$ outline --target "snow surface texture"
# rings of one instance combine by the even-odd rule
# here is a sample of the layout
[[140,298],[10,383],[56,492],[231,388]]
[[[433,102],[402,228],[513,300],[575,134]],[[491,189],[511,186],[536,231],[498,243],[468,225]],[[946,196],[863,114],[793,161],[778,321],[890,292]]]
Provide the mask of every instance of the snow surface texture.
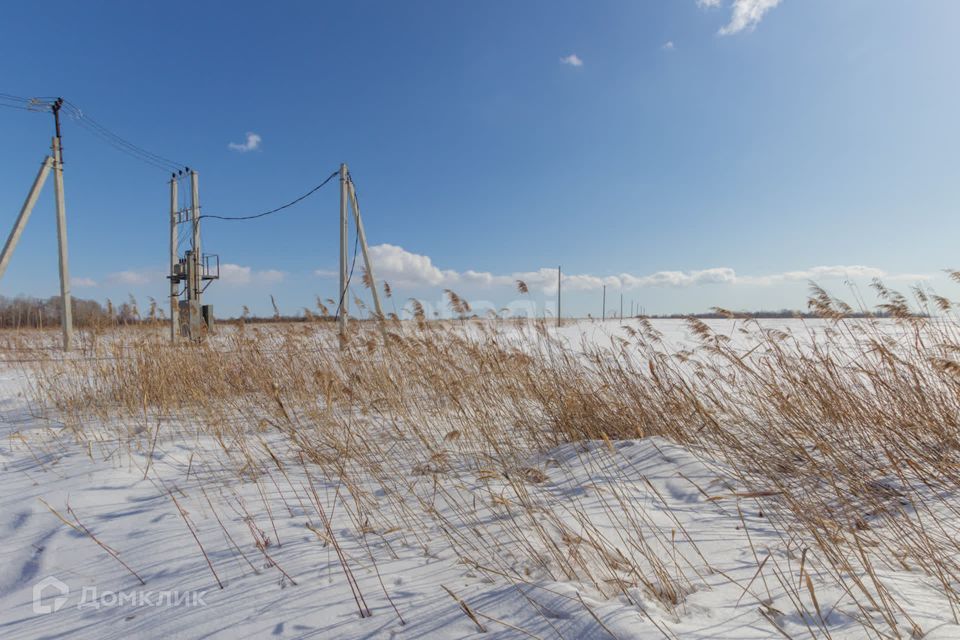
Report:
[[[737,499],[739,489],[721,465],[660,438],[565,445],[528,461],[538,474],[527,499],[534,507],[542,501],[570,505],[563,525],[570,557],[597,555],[589,540],[602,539],[627,554],[642,547],[671,581],[621,589],[616,584],[617,557],[604,559],[611,568],[610,589],[547,578],[534,566],[504,568],[504,577],[463,563],[462,554],[429,531],[415,535],[370,523],[363,536],[348,516],[342,487],[333,479],[313,484],[295,463],[276,481],[223,482],[215,475],[218,446],[209,436],[163,442],[154,450],[146,480],[147,452],[126,448],[121,440],[98,451],[62,435],[57,420],[33,415],[23,393],[27,375],[13,365],[2,365],[0,379],[0,638],[522,638],[746,638],[809,637],[811,621],[800,618],[780,582],[758,569],[769,552],[785,564],[800,562],[753,501]],[[533,526],[509,500],[504,480],[464,472],[453,491],[504,507],[478,510],[487,545],[498,545],[512,527]],[[890,578],[929,638],[960,637],[936,582],[906,570]],[[864,629],[835,606],[845,594],[826,590],[817,594],[832,638],[860,637]],[[420,504],[429,498],[440,522],[473,530],[425,474],[413,484]],[[607,334],[592,324],[563,328],[570,341],[607,339]],[[644,540],[624,540],[619,522],[626,514],[643,520]],[[292,456],[290,445],[282,433],[260,435],[273,451]],[[304,495],[313,496],[329,519],[318,523],[314,506],[301,503]],[[655,593],[682,585],[673,607]],[[684,340],[678,325],[663,325],[676,341]],[[610,505],[629,504],[622,512]]]

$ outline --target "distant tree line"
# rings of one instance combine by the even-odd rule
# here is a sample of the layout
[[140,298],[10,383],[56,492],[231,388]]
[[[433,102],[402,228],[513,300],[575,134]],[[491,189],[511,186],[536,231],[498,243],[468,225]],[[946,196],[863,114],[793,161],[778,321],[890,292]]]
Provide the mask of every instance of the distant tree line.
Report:
[[[109,299],[104,305],[97,301],[72,298],[73,323],[77,327],[86,327],[161,321],[164,317],[164,310],[151,298],[146,314],[142,315],[135,300],[132,296],[125,302],[116,307]],[[44,299],[22,295],[14,297],[0,296],[0,328],[47,328],[60,326],[62,303],[61,296],[55,296]]]
[[[72,298],[74,326],[79,327],[95,327],[157,323],[166,320],[165,310],[153,298],[149,298],[149,305],[142,313],[135,298],[131,297],[125,302],[115,306],[110,299],[103,304],[98,301]],[[19,328],[51,328],[60,327],[61,297],[55,296],[44,299],[22,295],[14,297],[0,296],[0,329]],[[799,318],[810,319],[820,317],[815,313],[784,309],[777,311],[736,311],[718,310],[704,313],[651,315],[646,317],[657,319],[682,319],[692,317],[700,319],[778,319]],[[335,315],[328,313],[316,313],[304,308],[302,315],[282,315],[274,304],[274,316],[255,316],[245,307],[241,316],[230,318],[218,318],[216,322],[228,324],[257,323],[330,322],[336,320]],[[868,317],[879,318],[891,317],[887,312],[879,311],[874,313],[860,312],[851,313],[845,317],[860,318]]]
[[[145,324],[161,322],[168,320],[167,312],[152,298],[148,298],[148,305],[142,312],[134,296],[130,296],[126,302],[116,305],[109,298],[104,304],[94,300],[72,298],[73,322],[77,328]],[[0,329],[17,328],[56,328],[60,326],[62,304],[60,295],[44,299],[21,295],[14,297],[0,296]],[[305,308],[302,315],[281,315],[276,308],[273,316],[253,316],[245,306],[243,316],[232,318],[218,318],[216,322],[230,324],[255,323],[286,323],[290,322],[335,321],[335,316],[316,314]]]

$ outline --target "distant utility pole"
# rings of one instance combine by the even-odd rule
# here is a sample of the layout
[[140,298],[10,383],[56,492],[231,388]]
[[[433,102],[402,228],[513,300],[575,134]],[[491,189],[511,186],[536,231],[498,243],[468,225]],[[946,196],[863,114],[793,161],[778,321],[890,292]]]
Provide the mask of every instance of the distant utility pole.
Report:
[[605,311],[606,289],[606,285],[603,285],[603,289],[602,316],[602,320],[605,320]]
[[557,327],[559,328],[561,325],[561,266],[558,266],[558,282],[557,305]]
[[623,318],[623,295],[621,292],[620,297],[620,304],[619,319],[622,320]]

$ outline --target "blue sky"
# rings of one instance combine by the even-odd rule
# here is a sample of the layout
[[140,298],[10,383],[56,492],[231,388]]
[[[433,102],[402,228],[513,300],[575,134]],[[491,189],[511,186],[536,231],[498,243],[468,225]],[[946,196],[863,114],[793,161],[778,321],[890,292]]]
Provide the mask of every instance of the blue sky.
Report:
[[[238,216],[269,209],[305,193],[345,160],[356,179],[377,273],[393,284],[398,308],[412,295],[437,304],[445,287],[495,307],[526,301],[511,284],[519,276],[531,283],[530,302],[552,309],[555,286],[543,269],[564,267],[566,314],[599,314],[602,285],[607,284],[609,307],[618,307],[620,294],[653,313],[730,308],[802,308],[810,278],[843,296],[879,274],[901,290],[921,281],[947,295],[955,294],[940,269],[959,266],[954,249],[960,230],[957,208],[960,89],[955,80],[960,4],[951,1],[791,0],[550,1],[510,2],[356,2],[18,3],[5,7],[0,33],[4,54],[1,92],[23,96],[63,95],[109,129],[145,148],[199,170],[204,213]],[[112,149],[67,118],[64,123],[65,185],[74,294],[87,299],[165,298],[168,175]],[[310,305],[315,296],[336,297],[337,233],[338,195],[334,184],[287,212],[252,222],[204,221],[204,245],[230,266],[207,293],[220,314],[269,311],[272,292],[285,313]],[[6,235],[50,141],[51,116],[0,108],[0,234]],[[0,287],[0,294],[53,295],[58,291],[52,185],[48,186]],[[254,149],[236,150],[256,133]]]

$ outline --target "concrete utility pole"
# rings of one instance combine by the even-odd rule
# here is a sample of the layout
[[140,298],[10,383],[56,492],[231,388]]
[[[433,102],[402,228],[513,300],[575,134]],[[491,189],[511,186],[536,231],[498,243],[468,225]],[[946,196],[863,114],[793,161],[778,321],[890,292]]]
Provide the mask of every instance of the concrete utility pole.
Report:
[[192,234],[192,250],[188,286],[190,334],[191,339],[196,340],[200,338],[202,321],[202,308],[201,304],[202,286],[201,258],[200,213],[198,175],[196,171],[191,171],[191,212]]
[[71,350],[73,339],[72,306],[68,261],[68,250],[63,181],[63,164],[59,113],[63,103],[63,98],[58,98],[51,107],[55,118],[55,136],[53,140],[54,170],[54,183],[56,207],[58,242],[60,284],[61,298],[61,323],[63,335],[63,346],[65,351]]
[[622,320],[623,318],[623,295],[621,292],[620,297],[620,304],[619,319]]
[[17,245],[51,169],[53,165],[53,158],[46,156],[41,166],[13,227],[0,256],[0,279],[4,275],[12,255]]
[[[382,308],[376,284],[376,280],[373,269],[372,263],[369,257],[365,232],[360,212],[354,184],[350,179],[348,183],[351,204],[353,209],[358,237],[362,252],[369,280],[376,313],[381,324],[381,328],[385,333],[385,326],[382,322],[385,318]],[[345,265],[345,254],[342,264]]]
[[602,313],[602,320],[605,320],[605,307],[606,289],[606,285],[603,285],[603,292]]
[[340,243],[339,278],[340,286],[339,290],[340,298],[337,311],[341,344],[345,344],[346,336],[348,307],[349,307],[347,262],[348,254],[348,203],[349,199],[347,177],[348,172],[346,163],[341,163],[340,168]]
[[0,279],[4,274],[51,169],[54,173],[54,181],[58,243],[59,267],[61,302],[61,321],[64,351],[72,349],[73,337],[72,308],[68,261],[68,250],[63,183],[63,167],[61,143],[59,112],[64,100],[59,97],[51,106],[55,121],[55,135],[52,141],[52,155],[45,158],[17,218],[0,255]]
[[174,277],[179,263],[178,230],[178,191],[177,178],[175,174],[171,176],[170,187],[170,277],[170,334],[172,343],[176,341],[179,331],[179,281]]
[[557,327],[559,328],[561,325],[561,266],[558,266],[558,282],[557,305]]
[[72,303],[70,289],[68,250],[63,181],[63,167],[59,113],[64,101],[60,97],[50,106],[55,120],[55,134],[51,144],[52,155],[45,158],[18,216],[0,256],[0,278],[4,274],[51,169],[54,173],[54,182],[56,214],[61,302],[61,326],[63,334],[63,347],[65,351],[71,350],[73,341]]

